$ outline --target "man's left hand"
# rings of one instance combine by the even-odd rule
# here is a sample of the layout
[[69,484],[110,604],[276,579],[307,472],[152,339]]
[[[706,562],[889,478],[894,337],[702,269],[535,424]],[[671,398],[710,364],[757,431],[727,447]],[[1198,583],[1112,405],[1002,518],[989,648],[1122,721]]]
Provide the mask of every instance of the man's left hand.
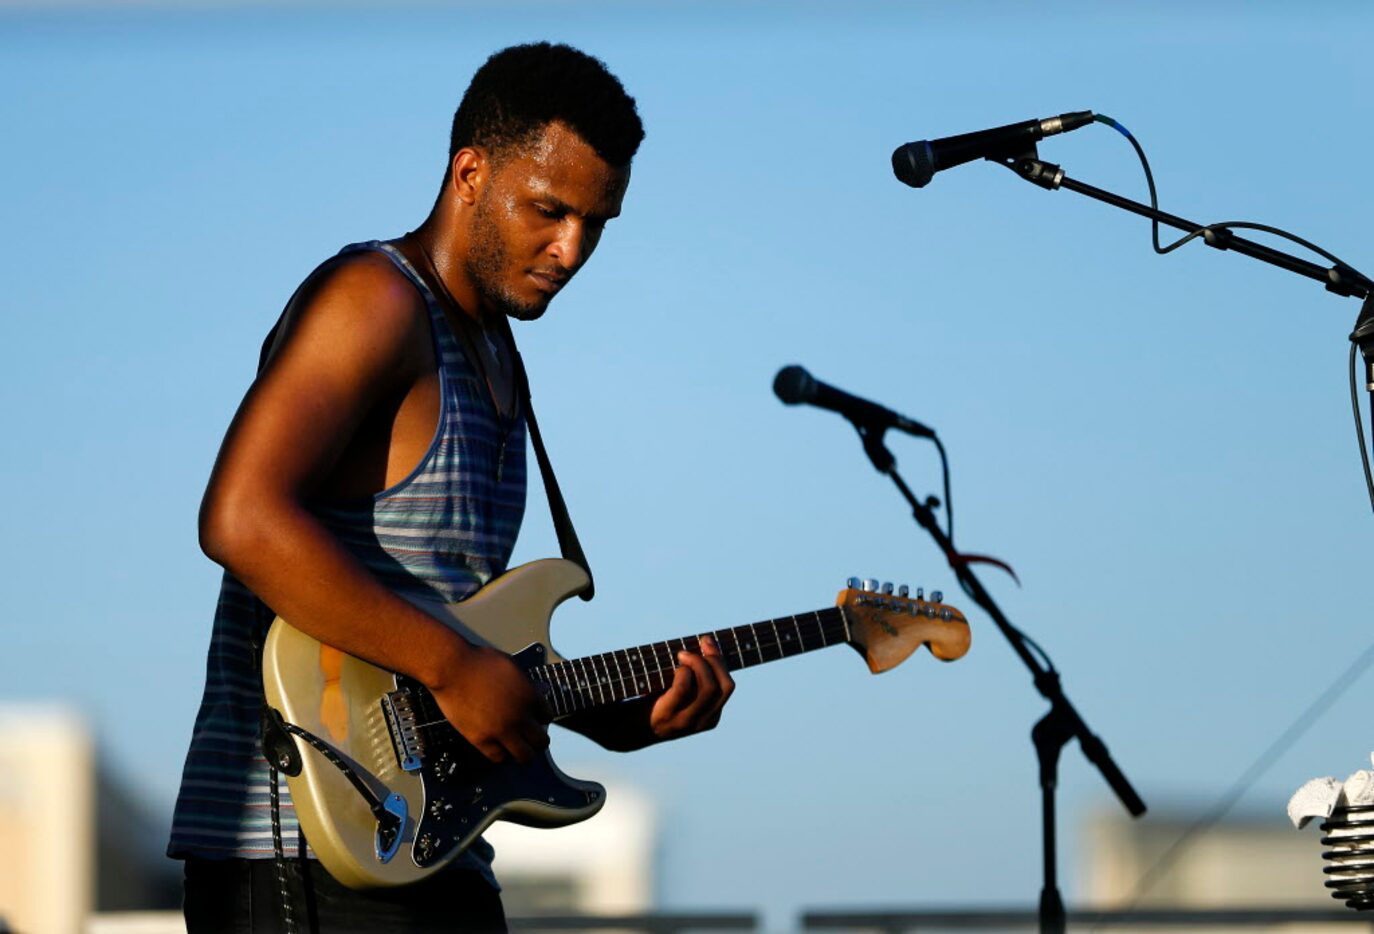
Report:
[[678,654],[679,667],[668,690],[654,702],[650,711],[649,726],[657,740],[668,740],[712,729],[719,723],[722,709],[736,687],[718,646],[712,637],[704,635],[701,639],[701,654],[683,651]]

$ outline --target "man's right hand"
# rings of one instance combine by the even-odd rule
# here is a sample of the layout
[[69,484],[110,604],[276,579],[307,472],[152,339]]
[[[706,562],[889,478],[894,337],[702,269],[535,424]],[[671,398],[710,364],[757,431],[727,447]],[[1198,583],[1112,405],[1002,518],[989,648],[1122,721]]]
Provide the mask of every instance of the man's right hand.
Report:
[[447,672],[444,683],[429,686],[444,715],[463,737],[491,761],[498,763],[511,759],[523,764],[530,762],[549,745],[547,725],[551,717],[528,677],[506,654],[490,648],[470,645],[463,653],[460,661]]

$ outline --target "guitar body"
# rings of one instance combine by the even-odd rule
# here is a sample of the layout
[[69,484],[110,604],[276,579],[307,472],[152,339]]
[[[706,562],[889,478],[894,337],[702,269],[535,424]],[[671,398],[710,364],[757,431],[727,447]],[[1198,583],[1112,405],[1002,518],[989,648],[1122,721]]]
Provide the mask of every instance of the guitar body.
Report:
[[[367,802],[339,768],[308,744],[298,741],[303,769],[287,781],[301,827],[320,861],[339,882],[356,889],[403,885],[420,880],[452,861],[497,818],[547,828],[588,819],[603,806],[605,795],[602,785],[572,778],[560,771],[547,752],[529,765],[493,764],[450,727],[415,729],[442,718],[427,691],[415,680],[390,672],[316,641],[277,617],[264,645],[263,672],[267,700],[286,720],[323,740],[386,804],[386,809],[399,819],[399,833],[383,834]],[[513,569],[461,604],[414,603],[473,642],[503,650],[525,669],[560,661],[548,642],[549,622],[555,608],[590,583],[582,568],[562,559],[543,559]]]

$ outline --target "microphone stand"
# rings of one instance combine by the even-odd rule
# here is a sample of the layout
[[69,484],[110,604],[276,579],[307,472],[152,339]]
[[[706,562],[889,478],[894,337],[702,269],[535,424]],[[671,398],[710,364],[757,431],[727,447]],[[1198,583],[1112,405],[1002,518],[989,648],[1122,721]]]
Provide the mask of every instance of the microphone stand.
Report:
[[1136,818],[1145,813],[1146,807],[1110,755],[1103,741],[1094,735],[1063,692],[1059,674],[1051,667],[1045,667],[1031,652],[1022,633],[1010,623],[966,563],[960,559],[929,506],[915,497],[897,470],[895,459],[883,443],[884,425],[852,420],[863,442],[864,449],[877,471],[890,477],[911,508],[914,519],[937,542],[966,593],[986,611],[1031,672],[1036,689],[1050,704],[1050,710],[1036,724],[1030,733],[1038,755],[1042,808],[1044,880],[1039,907],[1039,929],[1042,934],[1065,934],[1066,914],[1057,883],[1057,852],[1055,798],[1059,756],[1065,744],[1077,738],[1083,753],[1097,768],[1127,810]]
[[1060,166],[1039,160],[1036,147],[1032,144],[1020,155],[988,156],[989,160],[1005,166],[1026,180],[1048,190],[1064,188],[1188,233],[1204,230],[1201,237],[1208,245],[1217,249],[1234,251],[1323,283],[1327,290],[1341,296],[1365,299],[1349,340],[1359,347],[1365,363],[1366,388],[1370,395],[1371,415],[1371,438],[1374,438],[1374,282],[1356,271],[1340,263],[1325,267],[1239,236],[1224,228],[1206,229],[1206,225],[1196,223],[1068,177]]

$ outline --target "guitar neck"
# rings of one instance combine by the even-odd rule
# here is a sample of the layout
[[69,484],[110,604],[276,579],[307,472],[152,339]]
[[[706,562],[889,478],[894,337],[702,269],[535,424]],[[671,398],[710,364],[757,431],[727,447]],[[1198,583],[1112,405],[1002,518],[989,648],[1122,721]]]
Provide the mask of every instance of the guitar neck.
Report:
[[[666,690],[672,682],[680,651],[700,653],[702,636],[695,635],[539,666],[528,671],[532,680],[546,688],[544,694],[557,717]],[[734,671],[850,641],[849,625],[840,607],[826,609],[706,633],[716,641],[727,668]]]

